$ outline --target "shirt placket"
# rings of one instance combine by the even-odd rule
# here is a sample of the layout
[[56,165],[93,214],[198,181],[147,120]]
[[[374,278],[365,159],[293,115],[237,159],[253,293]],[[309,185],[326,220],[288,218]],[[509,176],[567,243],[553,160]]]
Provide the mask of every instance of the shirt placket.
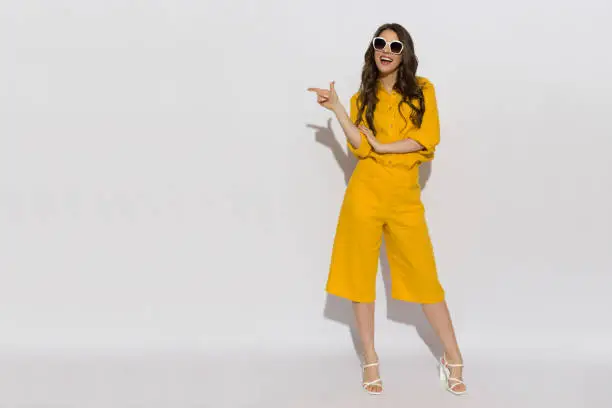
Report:
[[[394,93],[386,95],[386,117],[389,121],[387,130],[389,134],[389,140],[396,140],[395,135],[397,125],[396,124],[397,109],[394,109],[394,104],[396,100],[396,95]],[[385,154],[384,159],[385,164],[392,164],[391,156]]]
[[395,132],[397,131],[396,126],[396,120],[397,110],[394,110],[393,107],[396,99],[394,94],[389,97],[388,104],[388,113],[390,122],[389,127],[389,131],[392,139],[395,139]]

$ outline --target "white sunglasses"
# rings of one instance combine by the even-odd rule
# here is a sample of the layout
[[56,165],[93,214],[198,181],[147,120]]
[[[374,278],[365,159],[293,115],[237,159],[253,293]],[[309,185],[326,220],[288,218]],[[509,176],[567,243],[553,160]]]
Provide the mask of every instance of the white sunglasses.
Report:
[[381,37],[375,37],[372,41],[373,48],[377,51],[382,51],[386,48],[387,44],[391,53],[396,54],[400,54],[403,50],[404,46],[402,42],[395,40],[388,42],[385,38]]

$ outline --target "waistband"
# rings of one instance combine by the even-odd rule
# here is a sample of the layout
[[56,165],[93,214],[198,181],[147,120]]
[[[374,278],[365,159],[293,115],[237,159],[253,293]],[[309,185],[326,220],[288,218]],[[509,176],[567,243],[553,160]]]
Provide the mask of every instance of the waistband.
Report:
[[396,184],[407,186],[419,185],[419,165],[407,166],[407,165],[391,163],[370,157],[366,158],[359,160],[355,172],[356,176],[362,178],[366,178],[374,181],[378,180],[381,182],[389,182]]

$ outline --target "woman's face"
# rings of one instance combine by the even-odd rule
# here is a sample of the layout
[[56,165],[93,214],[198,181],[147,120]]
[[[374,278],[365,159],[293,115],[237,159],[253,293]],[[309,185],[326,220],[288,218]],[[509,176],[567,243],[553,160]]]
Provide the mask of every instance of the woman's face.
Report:
[[388,74],[393,72],[398,69],[402,59],[402,55],[405,51],[405,43],[400,54],[395,54],[391,52],[390,45],[391,41],[399,41],[397,34],[392,30],[386,29],[377,36],[385,39],[387,43],[382,51],[375,48],[374,56],[375,62],[378,69],[381,74]]

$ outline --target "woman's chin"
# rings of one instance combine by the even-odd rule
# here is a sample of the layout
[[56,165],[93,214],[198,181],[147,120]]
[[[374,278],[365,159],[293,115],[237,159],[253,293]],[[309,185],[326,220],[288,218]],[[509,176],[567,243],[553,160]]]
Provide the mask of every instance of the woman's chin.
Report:
[[379,71],[381,75],[388,75],[393,73],[397,70],[397,66],[396,68],[382,67],[382,68],[377,71]]
[[397,70],[398,66],[389,66],[377,64],[377,68],[378,68],[380,74],[385,75],[391,74],[392,73]]

